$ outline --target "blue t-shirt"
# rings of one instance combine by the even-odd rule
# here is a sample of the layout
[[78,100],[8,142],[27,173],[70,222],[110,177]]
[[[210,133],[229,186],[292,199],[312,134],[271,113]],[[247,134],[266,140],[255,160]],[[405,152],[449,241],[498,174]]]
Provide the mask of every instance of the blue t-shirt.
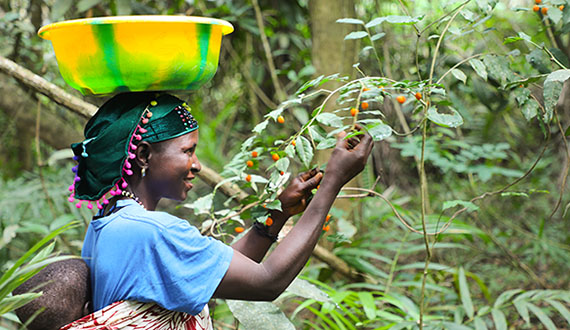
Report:
[[202,236],[197,229],[186,221],[163,212],[147,211],[133,200],[119,200],[117,204],[118,210],[110,215],[91,221],[83,244],[82,257],[90,268],[94,310],[99,310],[115,301],[124,300],[132,300],[142,302],[154,302],[169,310],[179,311],[194,315],[199,313],[212,296],[226,272],[233,255],[233,249],[219,241],[209,237]]

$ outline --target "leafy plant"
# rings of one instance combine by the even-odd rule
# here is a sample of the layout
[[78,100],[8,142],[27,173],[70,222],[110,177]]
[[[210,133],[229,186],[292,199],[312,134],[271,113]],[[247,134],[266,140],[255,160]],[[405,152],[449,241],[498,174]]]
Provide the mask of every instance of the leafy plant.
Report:
[[9,313],[18,308],[23,306],[41,295],[41,293],[27,293],[14,296],[10,295],[13,290],[25,282],[50,263],[71,258],[74,256],[61,256],[53,253],[55,243],[51,241],[56,237],[67,230],[77,227],[78,223],[72,222],[51,232],[35,244],[18,259],[12,266],[5,270],[0,278],[0,317],[8,318],[10,320],[14,320],[14,316],[5,316]]

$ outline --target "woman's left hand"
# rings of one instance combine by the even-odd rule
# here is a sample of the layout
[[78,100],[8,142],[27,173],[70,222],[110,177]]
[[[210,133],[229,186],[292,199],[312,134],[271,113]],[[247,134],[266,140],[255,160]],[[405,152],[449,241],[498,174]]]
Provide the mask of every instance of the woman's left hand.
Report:
[[300,213],[304,211],[307,206],[307,200],[311,194],[311,191],[318,186],[323,176],[324,175],[316,168],[309,171],[305,172],[294,178],[285,190],[280,194],[279,199],[281,202],[282,212],[287,218]]

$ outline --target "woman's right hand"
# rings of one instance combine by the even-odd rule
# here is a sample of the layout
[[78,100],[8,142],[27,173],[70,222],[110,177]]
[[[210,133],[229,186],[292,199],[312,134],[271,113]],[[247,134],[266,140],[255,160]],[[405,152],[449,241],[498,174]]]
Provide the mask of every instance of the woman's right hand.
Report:
[[373,146],[373,139],[368,133],[364,131],[360,125],[356,125],[355,129],[363,134],[361,134],[345,139],[347,133],[343,131],[337,135],[337,142],[332,154],[327,165],[324,179],[334,179],[341,187],[363,170],[365,166]]

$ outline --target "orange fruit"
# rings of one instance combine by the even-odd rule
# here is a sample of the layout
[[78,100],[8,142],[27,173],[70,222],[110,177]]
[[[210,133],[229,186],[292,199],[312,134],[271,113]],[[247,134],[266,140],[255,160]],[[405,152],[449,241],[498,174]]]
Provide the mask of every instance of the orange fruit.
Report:
[[363,89],[364,92],[371,90],[369,88],[365,87]]
[[294,146],[296,146],[296,140],[294,140],[290,143]]
[[284,117],[280,115],[280,116],[277,117],[277,121],[281,124],[283,124],[285,121]]
[[421,100],[422,96],[422,94],[420,92],[416,92],[415,97],[417,100]]
[[540,8],[538,5],[534,5],[533,7],[533,11],[536,12],[537,12],[541,9]]
[[273,155],[272,153],[272,158],[274,161],[278,161],[280,158],[280,156],[278,154],[274,153]]
[[330,220],[331,216],[329,213],[326,217],[326,222],[328,222]]
[[406,97],[401,95],[396,97],[397,103],[398,101],[401,105],[402,104],[406,101]]
[[539,4],[543,1],[541,0],[535,0],[536,5],[537,4]]
[[273,223],[273,219],[270,217],[268,217],[265,222],[265,223],[267,226],[271,226]]
[[257,151],[253,151],[251,154],[252,157],[255,158],[258,156],[258,152]]
[[248,174],[245,179],[247,182],[251,182],[251,175]]
[[237,227],[233,230],[237,233],[242,233],[244,230],[244,228],[242,227]]
[[563,11],[565,7],[564,5],[560,5],[559,8],[559,10]]
[[328,232],[330,229],[330,225],[327,225],[323,226],[323,231]]
[[548,8],[546,7],[542,7],[541,12],[543,15],[546,15],[548,10]]
[[367,102],[362,102],[361,104],[361,108],[364,110],[368,109],[369,105]]
[[359,111],[357,110],[359,109],[353,108],[350,109],[351,116],[353,116],[353,117],[357,115]]
[[280,175],[284,175],[284,171],[280,171]]
[[253,167],[254,164],[253,161],[249,160],[246,162],[247,167]]

